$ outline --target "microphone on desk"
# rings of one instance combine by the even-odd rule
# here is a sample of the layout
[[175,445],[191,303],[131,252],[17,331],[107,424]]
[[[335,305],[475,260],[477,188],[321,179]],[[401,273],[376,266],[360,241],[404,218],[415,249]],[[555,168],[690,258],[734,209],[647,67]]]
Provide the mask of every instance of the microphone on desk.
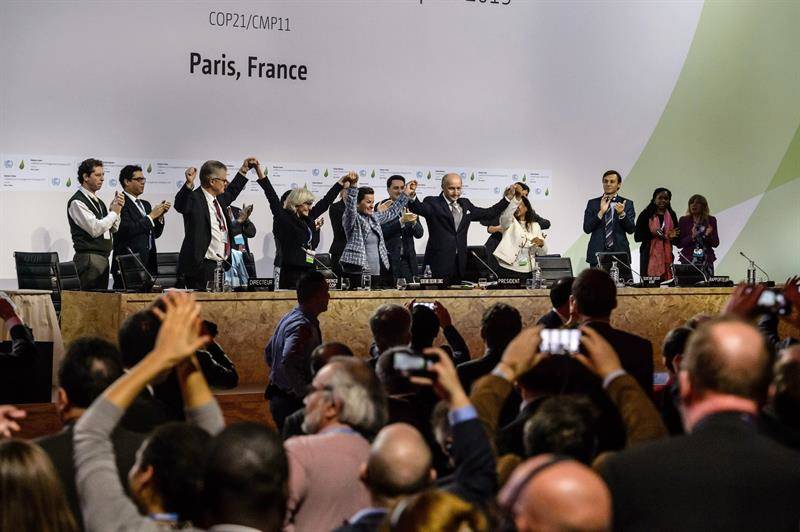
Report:
[[230,262],[223,257],[217,253],[215,253],[216,256],[218,260],[228,265],[229,269],[233,267],[231,262]]
[[676,248],[676,250],[681,258],[682,258],[696,270],[701,274],[704,280],[700,283],[698,283],[694,286],[707,286],[709,282],[708,278],[705,272],[701,269],[684,255],[680,249]]
[[[751,269],[756,268],[762,272],[766,277],[767,283],[770,283],[771,281],[769,274],[765,271],[752,259],[746,255],[742,251],[738,251],[740,255],[750,262]],[[752,281],[755,285],[755,275]]]
[[315,263],[321,266],[338,280],[341,278],[330,268],[318,259],[316,258],[315,254],[312,250],[304,249],[305,254],[313,259]]
[[[144,271],[148,278],[147,280],[142,282],[142,291],[145,292],[157,291],[161,291],[160,286],[156,284],[157,278],[152,275],[139,258],[137,254],[133,252],[129,246],[126,246],[126,249],[129,253],[134,259],[138,265]],[[120,270],[120,276],[122,273]]]
[[493,268],[482,259],[479,256],[474,250],[470,250],[471,254],[487,269],[492,273],[496,281],[500,278]]
[[621,261],[614,256],[612,254],[611,259],[618,264],[623,266],[626,268],[631,272],[636,275],[640,277],[640,284],[642,278],[641,274],[635,270],[629,265]]

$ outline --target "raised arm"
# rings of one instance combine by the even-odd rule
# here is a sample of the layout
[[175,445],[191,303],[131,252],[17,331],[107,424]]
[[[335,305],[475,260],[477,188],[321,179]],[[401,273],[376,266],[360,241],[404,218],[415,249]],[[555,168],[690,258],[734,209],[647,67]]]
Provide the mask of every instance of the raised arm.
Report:
[[342,224],[347,238],[349,239],[356,226],[357,208],[357,199],[358,189],[352,186],[347,190],[347,194],[344,200],[344,206]]
[[309,213],[309,217],[311,220],[315,220],[329,209],[330,205],[335,201],[343,187],[341,180],[332,185],[324,197],[317,202],[311,209]]
[[623,200],[624,208],[624,217],[621,218],[620,222],[626,233],[633,234],[635,230],[635,213],[634,204],[632,200]]
[[191,194],[194,189],[194,181],[197,175],[197,169],[194,167],[190,167],[185,172],[185,182],[183,186],[181,186],[174,199],[174,207],[177,212],[184,214],[188,212],[189,210],[191,199]]
[[509,203],[502,213],[500,217],[500,226],[503,231],[507,230],[512,224],[514,220],[514,215],[521,201],[515,198],[508,202]]

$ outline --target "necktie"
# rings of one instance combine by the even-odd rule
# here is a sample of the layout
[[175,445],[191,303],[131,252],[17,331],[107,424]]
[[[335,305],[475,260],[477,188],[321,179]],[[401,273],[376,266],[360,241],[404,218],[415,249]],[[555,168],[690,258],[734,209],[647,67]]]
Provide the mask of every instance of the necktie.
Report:
[[[153,249],[155,245],[153,232],[151,230],[149,234],[148,245],[148,251]],[[141,200],[137,198],[135,202],[139,210],[143,216],[147,216],[145,209]]]
[[219,229],[224,233],[225,244],[224,253],[224,258],[227,259],[230,253],[230,243],[228,238],[227,231],[225,223],[220,206],[216,198],[213,200],[214,208],[215,206],[216,217],[219,225]]
[[451,210],[456,230],[457,230],[460,224],[462,217],[461,211],[457,203],[453,202],[451,205]]
[[605,246],[607,250],[611,250],[614,246],[613,225],[613,208],[611,204],[609,207],[604,216],[605,236]]

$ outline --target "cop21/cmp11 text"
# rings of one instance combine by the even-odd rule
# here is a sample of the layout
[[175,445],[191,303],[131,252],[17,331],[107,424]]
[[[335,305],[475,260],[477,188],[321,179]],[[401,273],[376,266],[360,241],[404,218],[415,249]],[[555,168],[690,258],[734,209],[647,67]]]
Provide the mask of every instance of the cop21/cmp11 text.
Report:
[[[276,79],[306,81],[308,77],[308,65],[286,64],[259,60],[258,56],[248,56],[246,74],[248,78]],[[190,52],[190,74],[195,75],[229,77],[237,80],[241,78],[242,71],[239,70],[235,60],[228,58],[224,52],[219,57],[213,58],[205,57],[197,52]]]

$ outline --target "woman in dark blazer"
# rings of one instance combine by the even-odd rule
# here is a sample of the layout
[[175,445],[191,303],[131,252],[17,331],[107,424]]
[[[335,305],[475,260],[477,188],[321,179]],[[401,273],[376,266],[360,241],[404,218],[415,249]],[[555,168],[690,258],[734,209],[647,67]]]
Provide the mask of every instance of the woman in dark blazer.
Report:
[[716,217],[710,216],[708,202],[704,196],[697,194],[690,197],[686,215],[680,218],[679,223],[680,234],[679,243],[683,255],[680,259],[681,263],[688,264],[687,258],[704,270],[708,276],[714,274],[714,263],[716,258],[714,250],[719,244],[719,238]]
[[314,205],[315,197],[306,186],[293,189],[282,203],[268,178],[264,176],[260,168],[258,168],[258,183],[264,191],[273,215],[273,232],[276,242],[276,249],[281,251],[278,265],[280,269],[279,288],[294,289],[301,274],[315,268],[314,259],[306,252],[313,249],[313,238],[316,231],[315,220],[327,210],[342,188],[344,177],[335,183],[322,199]]
[[660,187],[654,190],[650,204],[640,213],[636,221],[634,236],[635,241],[641,243],[640,250],[640,271],[641,276],[659,277],[664,281],[672,278],[671,265],[674,259],[672,250],[672,246],[678,244],[678,218],[670,203],[672,195],[668,189]]

